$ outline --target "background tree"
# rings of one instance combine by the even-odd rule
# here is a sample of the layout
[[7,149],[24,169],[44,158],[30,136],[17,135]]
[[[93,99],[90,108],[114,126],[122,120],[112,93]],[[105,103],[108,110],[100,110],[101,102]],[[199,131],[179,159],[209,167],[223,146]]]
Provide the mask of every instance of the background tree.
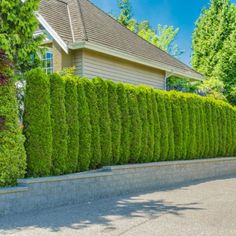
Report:
[[118,22],[126,27],[147,41],[151,43],[157,47],[163,50],[176,57],[183,53],[179,48],[177,44],[174,43],[175,38],[179,32],[179,28],[174,28],[173,26],[169,26],[165,25],[163,26],[159,24],[158,23],[157,28],[152,28],[147,20],[139,22],[135,19],[133,17],[132,7],[130,1],[128,0],[118,0],[118,6],[120,10],[120,14],[116,18]]
[[38,7],[40,0],[29,0],[25,1],[19,0],[0,0],[0,43],[1,47],[12,62],[13,62],[15,70],[23,72],[38,65],[40,61],[37,52],[42,39],[42,37],[33,38],[33,34],[38,26],[38,22],[34,14]]
[[218,80],[224,81],[225,86],[224,92],[227,98],[233,90],[236,85],[236,72],[235,68],[236,62],[236,56],[235,52],[236,46],[236,32],[235,28],[236,22],[236,7],[232,4],[230,0],[211,0],[210,4],[208,8],[203,10],[202,13],[196,23],[196,28],[193,34],[193,39],[192,46],[193,50],[192,59],[192,64],[195,69],[209,78],[213,80],[209,83],[215,82]]

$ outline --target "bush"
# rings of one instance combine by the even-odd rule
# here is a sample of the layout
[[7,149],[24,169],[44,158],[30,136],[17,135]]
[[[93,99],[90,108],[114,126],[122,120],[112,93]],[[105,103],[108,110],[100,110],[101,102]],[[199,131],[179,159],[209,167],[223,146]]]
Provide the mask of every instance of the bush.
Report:
[[24,124],[24,131],[26,138],[25,147],[27,155],[27,170],[28,176],[37,177],[42,176],[46,176],[50,175],[51,171],[52,163],[51,156],[52,158],[52,133],[50,107],[50,82],[48,76],[40,69],[35,69],[26,74],[26,82],[27,80],[26,89],[25,101]]
[[92,80],[85,79],[80,80],[83,84],[87,101],[89,108],[90,115],[91,129],[91,155],[90,168],[93,169],[97,168],[97,167],[101,166],[101,150],[100,137],[100,133],[99,118],[100,120],[99,114],[96,91],[95,85],[90,81]]
[[139,162],[142,163],[147,162],[149,158],[148,157],[148,146],[149,126],[147,116],[147,98],[146,89],[144,86],[140,86],[136,89],[137,91],[137,95],[138,101],[137,99],[139,110],[139,114],[141,122],[141,146]]
[[[165,101],[164,97],[165,93],[161,91],[157,91],[156,89],[155,94],[156,92],[156,97],[158,113],[160,118],[159,120],[160,122],[160,160],[167,160],[168,154],[168,149],[169,145],[168,140],[168,130],[169,130],[167,118],[167,114],[165,105]],[[157,149],[158,147],[158,146],[154,148]],[[158,160],[157,158],[156,160]],[[156,151],[157,153],[157,150]]]
[[65,161],[66,165],[66,169],[65,172],[68,173],[73,173],[77,171],[78,164],[79,146],[79,129],[78,108],[78,103],[77,86],[77,82],[75,78],[69,75],[65,75],[63,78],[65,82],[65,99],[66,119],[68,127],[67,136],[67,155]]
[[130,125],[129,136],[129,145],[130,143],[129,150],[130,154],[129,159],[129,163],[137,163],[139,159],[141,150],[142,127],[139,111],[136,89],[137,88],[131,85],[126,85],[128,100]]
[[148,145],[147,146],[147,161],[145,162],[152,162],[154,158],[154,137],[155,139],[154,130],[154,107],[156,110],[156,106],[154,106],[153,101],[153,91],[151,88],[147,88],[146,93],[147,91],[147,112],[148,128],[148,132],[147,141]]
[[50,76],[50,81],[51,87],[50,85],[51,95],[51,114],[52,136],[52,173],[55,175],[59,175],[65,173],[66,168],[67,148],[67,128],[68,130],[66,117],[65,100],[65,84],[63,79],[58,74],[54,74]]
[[26,167],[26,157],[24,147],[24,137],[22,134],[18,119],[18,111],[16,97],[16,92],[15,87],[12,81],[7,80],[5,84],[0,84],[0,146],[0,187],[11,186],[16,185],[17,178],[21,178],[24,176]]
[[121,132],[121,116],[118,104],[117,85],[115,84],[111,81],[107,81],[108,91],[108,103],[109,113],[111,122],[111,126],[112,146],[112,164],[116,164],[119,163],[120,157],[120,152]]
[[153,154],[153,159],[152,161],[156,162],[160,160],[161,160],[161,138],[164,138],[162,137],[161,136],[161,122],[162,118],[158,110],[158,105],[160,105],[161,104],[157,104],[157,100],[155,91],[153,90],[151,90],[150,93],[152,103],[153,119],[153,127],[154,137],[153,143],[154,141]]
[[130,154],[130,148],[129,150],[130,142],[130,128],[129,109],[127,95],[127,91],[123,83],[118,83],[117,86],[118,103],[120,112],[121,114],[121,129],[120,148],[120,157],[119,164],[124,164],[128,163]]
[[102,166],[111,164],[112,155],[111,124],[108,107],[108,92],[107,83],[101,79],[96,77],[93,81],[95,88],[96,88],[97,100],[98,105],[100,122],[99,121],[100,127],[100,132],[101,152],[101,158],[102,156],[101,164]]
[[78,109],[79,129],[79,145],[78,166],[78,170],[81,171],[85,171],[89,169],[89,167],[91,159],[91,131],[90,114],[86,96],[85,95],[84,87],[82,82],[79,78],[78,81],[77,85],[78,103]]

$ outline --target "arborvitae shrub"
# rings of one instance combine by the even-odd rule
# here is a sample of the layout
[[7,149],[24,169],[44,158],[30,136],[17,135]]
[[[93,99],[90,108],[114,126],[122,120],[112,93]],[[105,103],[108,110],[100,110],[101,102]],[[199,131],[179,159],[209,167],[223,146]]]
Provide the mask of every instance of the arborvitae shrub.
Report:
[[17,178],[21,178],[24,176],[26,167],[26,157],[24,147],[24,136],[22,135],[22,131],[19,124],[18,115],[18,110],[16,98],[16,92],[14,83],[12,81],[8,81],[6,84],[0,84],[0,187],[11,186],[16,184]]
[[112,163],[115,164],[119,163],[120,157],[120,151],[121,131],[121,115],[120,110],[118,104],[117,85],[114,82],[110,81],[105,81],[107,82],[108,90],[108,101],[109,113],[111,122],[111,126],[112,146]]
[[26,88],[25,100],[24,125],[24,131],[26,138],[25,146],[27,155],[27,168],[28,176],[36,177],[41,176],[46,176],[50,175],[51,171],[51,167],[52,161],[51,162],[52,150],[52,129],[51,125],[50,102],[50,82],[48,76],[40,69],[35,69],[26,74],[26,80],[27,81]]
[[139,110],[139,114],[141,122],[141,127],[142,125],[141,132],[141,147],[139,161],[141,163],[147,162],[149,160],[148,155],[148,146],[149,126],[147,116],[147,98],[146,89],[144,86],[140,86],[136,88],[137,92],[138,104]]
[[156,94],[154,90],[151,90],[150,93],[152,105],[153,117],[153,130],[154,134],[153,141],[154,145],[153,150],[153,161],[156,162],[160,160],[161,156],[161,131],[160,120],[162,116],[160,114],[158,110],[158,106],[156,96]]
[[73,173],[77,171],[78,164],[79,144],[79,127],[78,110],[78,106],[77,85],[77,81],[73,76],[67,75],[65,77],[64,75],[65,87],[65,101],[66,115],[66,119],[68,127],[67,136],[67,156],[65,160],[66,166],[66,173]]
[[78,166],[78,170],[81,171],[85,171],[89,169],[89,167],[91,159],[91,131],[90,114],[86,96],[85,95],[84,87],[82,82],[81,82],[79,78],[78,79],[77,87],[78,105],[78,109],[79,129],[79,145]]
[[200,157],[204,157],[205,156],[206,142],[206,118],[204,110],[205,104],[205,100],[199,99],[200,107],[199,106],[200,120],[200,124],[201,124],[200,128],[201,132],[200,139],[201,146],[200,150],[199,154],[200,152]]
[[66,168],[67,146],[67,128],[68,130],[66,117],[65,100],[65,85],[64,81],[59,74],[54,74],[50,76],[51,103],[51,114],[52,136],[52,171],[53,175],[59,175],[65,173]]
[[99,112],[100,122],[100,132],[101,152],[101,158],[102,156],[101,164],[102,166],[111,164],[112,151],[111,130],[111,125],[108,108],[108,92],[107,83],[103,80],[99,78],[96,78],[92,80],[94,84],[96,89],[98,106]]
[[174,140],[174,149],[175,157],[172,158],[176,158],[178,160],[183,159],[183,125],[181,107],[180,100],[177,92],[175,92],[171,94],[172,96],[171,95],[172,115],[173,126]]
[[167,160],[174,160],[175,156],[175,150],[174,135],[173,117],[172,119],[173,115],[174,117],[172,110],[172,102],[171,95],[168,93],[166,93],[164,99],[165,97],[165,108],[167,116],[168,128],[168,151]]
[[192,159],[196,157],[197,144],[196,143],[196,129],[198,128],[196,125],[196,114],[195,99],[197,99],[193,96],[189,96],[188,99],[189,118],[189,128],[190,132],[188,146],[187,155],[187,159]]
[[154,106],[153,101],[153,91],[151,88],[147,88],[146,93],[147,91],[147,113],[148,127],[149,133],[148,131],[147,141],[148,145],[147,146],[147,162],[152,162],[154,157],[154,121],[154,107],[156,110],[156,106]]
[[[217,117],[218,115],[217,108],[213,103],[212,108],[212,120],[213,118],[212,122],[214,129],[213,128],[214,144],[214,156],[217,156],[218,154],[219,137],[219,133]],[[205,126],[205,131],[207,134],[207,129]],[[207,120],[206,114],[205,111],[204,114]],[[204,157],[206,157],[206,151],[204,154]],[[205,122],[206,124],[206,121]],[[207,141],[206,142],[207,144]],[[206,145],[205,146],[206,148]]]
[[120,164],[124,164],[128,163],[129,159],[130,151],[129,147],[130,145],[129,140],[130,142],[130,128],[129,109],[127,95],[127,93],[125,87],[123,83],[118,83],[117,86],[117,90],[118,102],[121,118],[121,136],[120,141],[121,139],[120,146],[120,158],[119,162]]
[[101,164],[101,149],[100,138],[99,113],[97,101],[96,89],[94,85],[91,80],[87,79],[82,79],[81,81],[83,84],[87,101],[89,108],[90,115],[91,129],[91,154],[90,169],[94,169],[100,166]]
[[130,127],[129,135],[130,153],[129,163],[137,163],[139,159],[140,155],[141,148],[142,128],[142,123],[140,118],[138,102],[137,97],[136,87],[131,85],[127,85],[126,84],[129,107]]
[[187,102],[187,100],[185,96],[181,96],[180,99],[180,105],[182,117],[183,126],[182,128],[183,134],[182,151],[182,159],[186,159],[187,158],[187,154],[189,139],[189,132],[190,134],[189,125],[189,112]]
[[[169,131],[167,116],[166,108],[165,103],[165,93],[161,91],[157,91],[157,90],[155,91],[156,95],[157,107],[159,116],[160,126],[160,160],[167,160],[168,156],[169,145],[168,138],[168,129]],[[156,150],[159,147],[155,147]]]

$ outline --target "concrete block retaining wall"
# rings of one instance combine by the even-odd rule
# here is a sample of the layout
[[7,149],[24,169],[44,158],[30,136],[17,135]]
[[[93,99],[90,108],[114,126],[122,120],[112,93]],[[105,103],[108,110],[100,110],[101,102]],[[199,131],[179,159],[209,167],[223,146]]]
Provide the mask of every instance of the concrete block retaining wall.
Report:
[[32,210],[45,209],[67,205],[81,203],[108,197],[146,190],[157,190],[162,187],[172,186],[178,184],[191,181],[217,177],[222,177],[236,174],[236,158],[219,158],[215,159],[167,162],[144,164],[127,165],[123,166],[105,167],[100,170],[81,173],[55,177],[24,179],[18,181],[18,186],[13,188],[0,188],[0,215],[13,214],[32,211]]

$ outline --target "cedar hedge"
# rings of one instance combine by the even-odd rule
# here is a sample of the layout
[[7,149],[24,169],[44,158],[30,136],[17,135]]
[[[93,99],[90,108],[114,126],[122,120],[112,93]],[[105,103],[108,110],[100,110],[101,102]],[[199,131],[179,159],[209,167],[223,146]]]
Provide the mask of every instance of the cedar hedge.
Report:
[[26,138],[25,147],[27,155],[27,175],[33,177],[48,176],[51,174],[52,162],[52,133],[51,116],[50,105],[51,101],[50,96],[50,81],[48,76],[40,69],[35,69],[26,74],[26,80],[27,82],[26,87],[26,91],[24,105],[25,105],[24,118],[24,131]]
[[77,171],[85,171],[89,169],[95,169],[105,165],[152,162],[160,161],[203,158],[225,156],[232,156],[236,154],[236,108],[226,103],[209,98],[204,98],[197,95],[172,92],[159,91],[145,86],[136,86],[120,83],[116,84],[111,81],[107,81],[97,78],[91,80],[68,75],[61,76],[53,75],[50,80],[41,70],[34,70],[28,74],[25,107],[26,111],[24,116],[26,140],[25,144],[28,157],[28,176],[41,176],[53,174],[73,173]]
[[0,187],[11,186],[15,185],[18,178],[24,177],[26,166],[26,157],[24,147],[24,142],[25,140],[20,127],[18,119],[18,111],[16,97],[16,91],[14,83],[7,78],[7,81],[0,85]]
[[53,139],[52,144],[52,174],[57,175],[64,174],[66,170],[67,147],[67,128],[68,130],[66,118],[65,99],[65,84],[63,79],[57,74],[50,75],[51,104],[51,115],[52,135]]

